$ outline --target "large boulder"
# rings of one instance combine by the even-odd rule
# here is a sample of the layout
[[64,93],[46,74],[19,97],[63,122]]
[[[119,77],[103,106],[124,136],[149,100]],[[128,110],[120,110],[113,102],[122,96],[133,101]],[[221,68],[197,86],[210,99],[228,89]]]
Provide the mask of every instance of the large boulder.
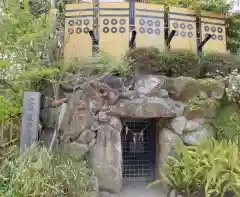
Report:
[[90,129],[86,129],[86,130],[82,132],[80,136],[78,137],[77,141],[83,143],[83,144],[87,144],[95,138],[96,134],[96,133],[91,131]]
[[[203,140],[206,138],[211,137],[215,135],[215,131],[214,128],[210,125],[206,123],[203,123],[203,124],[198,126],[199,127],[194,129],[196,129],[195,131],[185,130],[185,132],[182,137],[183,142],[188,145],[198,145]],[[200,125],[202,122],[202,119],[199,119],[198,121]],[[195,125],[196,127],[197,125],[197,124]]]
[[184,129],[186,124],[186,118],[184,116],[181,116],[174,118],[171,123],[171,127],[172,131],[173,131],[177,134],[182,135]]
[[117,92],[121,92],[125,90],[124,81],[123,77],[115,76],[107,75],[109,76],[104,77],[103,82],[104,83],[109,87],[113,89],[119,91]]
[[159,90],[164,89],[169,90],[169,87],[172,87],[173,81],[173,79],[164,76],[154,75],[140,75],[137,77],[136,86],[136,90],[139,96],[145,96],[162,97],[162,95],[163,93]]
[[162,168],[164,165],[168,156],[173,156],[174,154],[174,147],[175,143],[180,142],[181,142],[181,140],[179,136],[170,130],[166,128],[164,128],[160,131],[159,140],[160,150],[160,154],[159,158],[160,160],[159,162],[160,166],[158,167]]
[[204,140],[206,138],[211,137],[213,134],[206,129],[204,128],[203,130],[192,132],[187,134],[183,136],[183,142],[188,145],[199,145],[203,139]]
[[214,118],[216,115],[217,110],[220,105],[221,104],[217,101],[213,99],[208,99],[204,100],[198,99],[192,99],[194,100],[190,100],[185,108],[184,112],[184,116],[188,119],[203,118],[201,117],[208,118]]
[[195,118],[197,119],[187,120],[186,122],[184,130],[188,132],[191,132],[201,130],[204,128],[204,118]]
[[179,101],[187,102],[189,100],[199,95],[199,84],[197,80],[190,77],[178,77],[174,79],[174,82],[172,88],[168,90],[172,95],[173,98]]
[[143,98],[134,99],[131,101],[123,101],[119,103],[119,104],[115,106],[111,106],[111,108],[109,114],[117,116],[122,116],[136,118],[148,118],[169,117],[175,117],[176,115],[175,106],[175,102],[172,100],[168,98],[148,97]]
[[184,112],[185,104],[183,102],[179,101],[175,101],[175,111],[177,116],[182,116]]
[[[121,191],[122,185],[122,161],[121,138],[121,133],[122,127],[119,126],[119,122],[113,119],[111,124],[106,123],[99,129],[97,134],[96,143],[92,148],[89,154],[89,165],[93,170],[98,178],[100,190],[107,191],[113,193],[117,193]],[[114,127],[112,126],[110,125],[114,125]]]
[[225,84],[223,80],[218,80],[210,78],[205,78],[207,79],[200,79],[198,80],[200,88],[200,90],[202,93],[202,95],[206,95],[208,98],[217,99],[222,99],[224,95],[225,89]]
[[86,129],[87,128],[93,123],[93,119],[89,113],[88,109],[82,109],[77,108],[75,109],[74,109],[70,116],[70,117],[68,120],[68,125],[67,129],[64,129],[64,135],[66,138],[71,137],[80,136]]

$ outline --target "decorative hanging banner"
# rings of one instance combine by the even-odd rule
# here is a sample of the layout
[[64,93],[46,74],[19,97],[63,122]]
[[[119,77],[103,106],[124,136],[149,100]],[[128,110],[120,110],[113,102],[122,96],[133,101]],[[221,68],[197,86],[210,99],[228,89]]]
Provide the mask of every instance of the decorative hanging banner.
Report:
[[75,58],[79,59],[83,57],[88,57],[92,56],[92,40],[89,34],[89,30],[93,30],[93,7],[92,3],[82,3],[78,4],[68,4],[66,5],[65,14],[65,33],[64,54],[64,59],[66,63],[70,64],[72,60],[76,59]]
[[226,42],[226,36],[225,19],[224,15],[222,13],[206,12],[202,12],[201,15],[201,40],[204,40],[206,34],[211,34],[212,36],[210,40],[204,45],[203,50],[205,52],[210,52],[227,53]]
[[172,30],[176,30],[176,32],[170,44],[170,48],[173,49],[181,49],[192,50],[193,52],[197,52],[197,43],[196,22],[196,11],[191,9],[181,8],[171,7],[169,10],[169,34]]
[[104,52],[114,56],[121,56],[125,54],[128,50],[129,48],[129,3],[113,3],[107,2],[109,3],[100,3],[100,32],[99,30],[100,36],[100,52]]
[[135,3],[136,11],[136,16],[135,20],[137,36],[136,37],[136,47],[145,47],[152,46],[158,48],[159,50],[163,50],[164,48],[164,6],[162,5],[148,4],[139,3]]

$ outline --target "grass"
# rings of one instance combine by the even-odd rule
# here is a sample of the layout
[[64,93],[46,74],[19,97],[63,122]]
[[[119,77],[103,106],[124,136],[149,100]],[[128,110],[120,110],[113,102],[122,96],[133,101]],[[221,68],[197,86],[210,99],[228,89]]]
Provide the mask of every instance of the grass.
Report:
[[24,197],[28,196],[55,197],[73,197],[78,196],[85,197],[89,197],[89,190],[88,186],[92,173],[86,168],[86,161],[82,157],[70,155],[63,153],[50,152],[45,148],[35,145],[26,150],[23,154],[19,154],[16,148],[12,149],[10,153],[1,166],[0,171],[0,194],[5,197]]

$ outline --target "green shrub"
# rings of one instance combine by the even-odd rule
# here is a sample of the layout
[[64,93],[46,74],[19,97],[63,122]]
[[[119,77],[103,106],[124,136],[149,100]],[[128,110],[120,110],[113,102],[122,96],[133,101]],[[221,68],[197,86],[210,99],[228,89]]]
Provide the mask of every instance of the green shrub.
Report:
[[240,145],[240,110],[238,106],[239,105],[231,104],[220,109],[215,118],[215,122],[214,127],[215,127],[217,136],[216,137],[221,140],[222,139],[226,139],[231,140],[235,142]]
[[116,58],[107,54],[102,53],[96,57],[82,60],[81,61],[73,60],[68,64],[67,68],[67,72],[78,73],[82,73],[85,75],[100,74],[107,73],[115,75],[129,75],[132,70],[136,71],[143,74],[156,74],[165,75],[170,77],[187,76],[195,78],[203,78],[207,76],[215,76],[220,74],[225,75],[230,73],[234,68],[238,68],[240,64],[240,58],[234,55],[230,54],[216,54],[210,53],[200,57],[196,54],[191,51],[185,50],[180,50],[164,51],[160,52],[157,48],[153,47],[140,47],[133,50],[126,52],[125,56]]
[[117,75],[121,75],[121,76],[129,74],[130,70],[130,68],[124,58],[120,57],[117,58],[105,53],[101,53],[96,57],[83,59],[81,60],[73,59],[75,60],[70,61],[67,67],[66,72],[70,72],[75,74],[77,73],[81,73],[86,76],[101,74],[109,73],[110,74]]
[[217,141],[213,139],[209,139],[204,141],[198,146],[185,146],[181,144],[178,144],[175,149],[176,154],[175,158],[169,157],[162,171],[162,179],[152,184],[155,184],[162,181],[167,183],[171,189],[174,189],[181,194],[186,197],[193,197],[200,196],[200,193],[205,193],[206,197],[222,195],[226,192],[232,192],[236,196],[240,196],[240,162],[239,147],[235,144],[227,140]]
[[33,146],[20,155],[16,150],[12,151],[10,155],[1,166],[0,171],[0,193],[5,197],[22,197],[33,196],[56,197],[73,197],[78,196],[85,197],[89,196],[88,189],[88,184],[91,174],[86,167],[86,163],[83,159],[60,153],[49,153],[46,148],[44,148]]
[[234,55],[228,54],[206,54],[202,57],[199,57],[191,51],[181,50],[169,51],[165,51],[161,52],[157,49],[153,47],[148,47],[144,48],[136,48],[135,50],[131,51],[126,54],[126,59],[137,59],[133,66],[140,72],[145,73],[163,74],[164,75],[176,77],[179,76],[187,76],[197,78],[202,78],[208,75],[214,76],[220,73],[224,75],[230,73],[234,68],[238,68],[240,62],[240,58]]
[[237,68],[239,68],[240,60],[239,56],[234,55],[230,54],[212,53],[207,53],[209,54],[205,54],[201,61],[201,63],[206,69],[207,73],[211,74],[209,75],[214,75],[219,74],[215,71],[217,71],[223,74],[223,75],[228,74],[234,69]]

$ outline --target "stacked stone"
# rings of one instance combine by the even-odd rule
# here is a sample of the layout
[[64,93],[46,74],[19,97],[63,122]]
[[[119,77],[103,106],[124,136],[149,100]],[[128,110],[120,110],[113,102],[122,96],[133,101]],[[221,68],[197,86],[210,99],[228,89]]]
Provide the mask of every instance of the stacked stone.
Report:
[[[69,109],[61,127],[63,134],[62,139],[66,151],[75,152],[78,154],[88,154],[89,166],[93,169],[98,179],[99,189],[94,189],[98,196],[103,197],[114,196],[119,193],[122,187],[122,171],[121,167],[122,161],[121,138],[122,125],[120,119],[121,117],[138,118],[155,118],[159,120],[158,142],[160,147],[158,159],[159,167],[163,166],[166,160],[167,156],[172,154],[174,144],[178,141],[182,142],[187,145],[197,145],[203,137],[214,135],[214,131],[210,124],[216,114],[216,112],[220,105],[220,100],[223,98],[225,90],[225,84],[222,80],[208,79],[201,79],[197,80],[190,77],[186,77],[168,78],[164,76],[152,75],[142,75],[137,77],[136,86],[134,90],[125,90],[119,93],[119,99],[116,104],[101,106],[102,102],[101,98],[82,96],[92,91],[84,90],[79,90],[70,96]],[[90,113],[95,106],[97,114]]]
[[122,187],[122,167],[121,165],[122,161],[121,138],[122,125],[119,118],[109,115],[110,108],[106,105],[102,106],[100,111],[96,114],[91,113],[91,108],[99,108],[101,102],[98,98],[86,97],[86,100],[77,100],[82,93],[75,92],[69,102],[69,114],[66,114],[64,122],[67,124],[63,124],[61,128],[64,132],[62,139],[65,151],[73,153],[74,152],[79,155],[84,154],[88,156],[88,165],[94,172],[98,180],[98,190],[94,189],[95,195],[99,196],[113,196],[114,193],[119,193]]

